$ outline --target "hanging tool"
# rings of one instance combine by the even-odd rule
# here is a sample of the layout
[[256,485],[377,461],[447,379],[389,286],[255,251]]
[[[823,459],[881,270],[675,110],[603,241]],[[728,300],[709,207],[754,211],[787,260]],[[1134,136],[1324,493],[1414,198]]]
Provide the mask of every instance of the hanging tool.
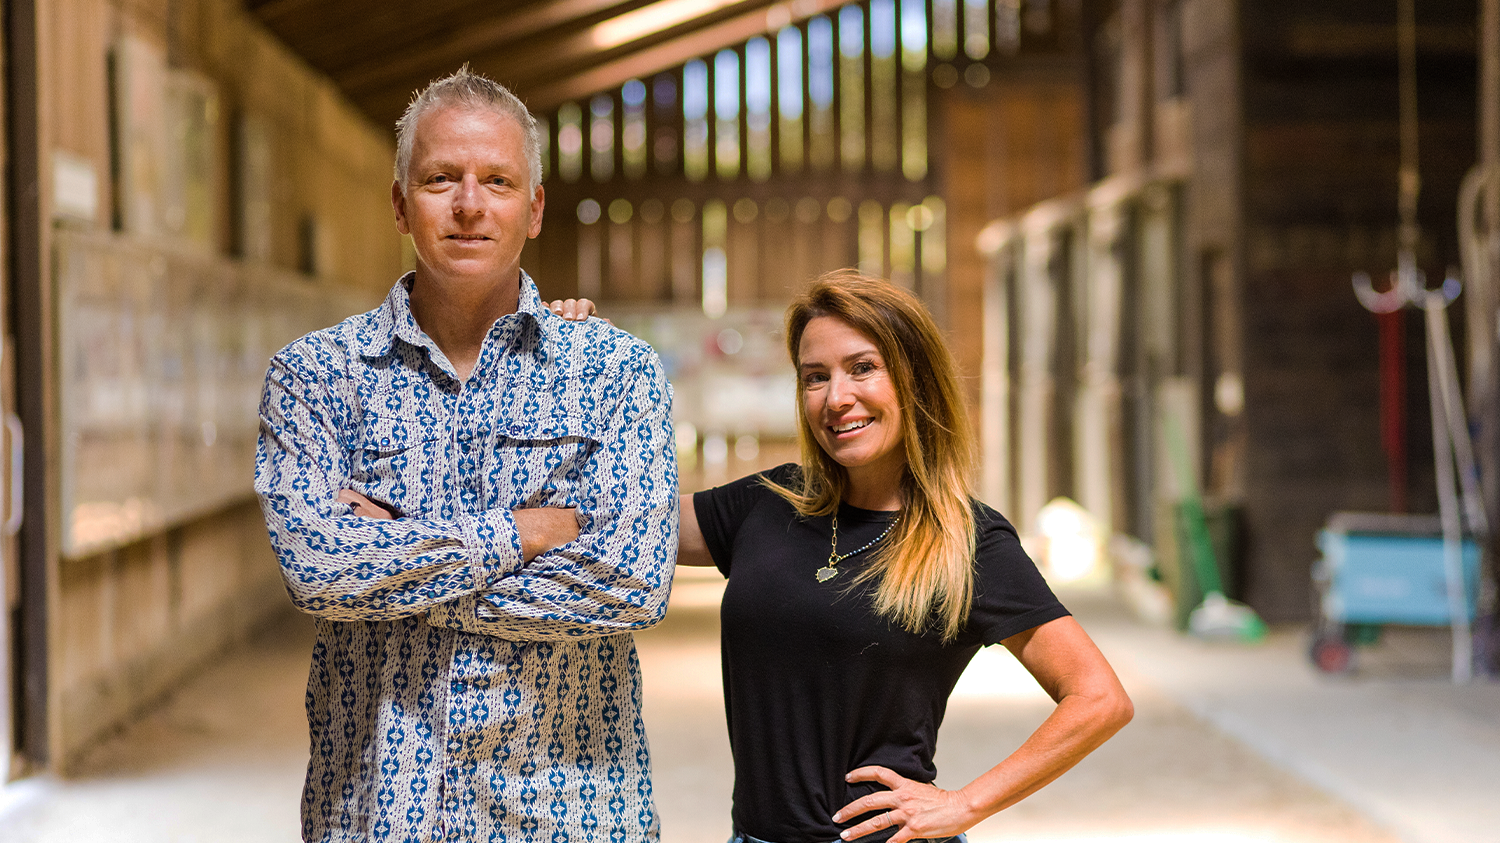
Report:
[[[1462,567],[1463,519],[1474,535],[1486,535],[1488,531],[1478,487],[1478,477],[1461,396],[1446,313],[1447,306],[1460,294],[1462,286],[1456,274],[1451,272],[1440,287],[1428,289],[1415,257],[1420,235],[1417,212],[1420,187],[1418,143],[1415,0],[1398,0],[1398,42],[1400,109],[1399,229],[1397,267],[1391,274],[1391,287],[1381,293],[1374,290],[1367,272],[1355,273],[1352,283],[1362,306],[1377,314],[1389,314],[1410,306],[1424,310],[1427,341],[1427,363],[1437,488],[1443,536],[1443,557],[1453,642],[1452,677],[1455,683],[1468,682],[1473,671],[1473,639]],[[1462,516],[1458,486],[1462,485]]]

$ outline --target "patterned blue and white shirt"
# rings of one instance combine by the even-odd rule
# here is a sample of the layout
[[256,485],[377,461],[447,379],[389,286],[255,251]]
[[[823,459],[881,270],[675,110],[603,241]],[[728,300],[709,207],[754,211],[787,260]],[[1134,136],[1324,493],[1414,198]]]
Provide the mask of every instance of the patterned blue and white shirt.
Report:
[[[641,705],[641,677],[631,631],[655,624],[664,614],[677,545],[677,476],[670,418],[670,387],[650,346],[596,319],[570,323],[550,313],[523,272],[518,311],[494,323],[470,377],[464,382],[410,313],[410,274],[397,283],[381,307],[291,343],[272,359],[263,396],[255,483],[292,600],[318,619],[307,698],[312,750],[302,806],[304,839],[311,841],[518,841],[631,843],[659,838]],[[549,505],[578,508],[580,539],[523,563],[511,508]],[[390,521],[358,517],[334,498],[342,487],[391,505],[401,517]]]

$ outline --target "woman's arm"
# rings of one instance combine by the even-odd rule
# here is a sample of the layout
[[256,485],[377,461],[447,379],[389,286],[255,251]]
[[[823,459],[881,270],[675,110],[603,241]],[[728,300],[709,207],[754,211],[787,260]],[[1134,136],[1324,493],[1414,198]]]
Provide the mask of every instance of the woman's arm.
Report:
[[1003,642],[1058,705],[1041,726],[1009,757],[963,788],[951,791],[906,779],[883,767],[864,767],[848,773],[848,781],[876,781],[891,789],[856,799],[832,817],[837,822],[873,811],[885,811],[842,833],[849,841],[893,825],[901,827],[888,843],[925,838],[944,838],[961,833],[991,815],[1012,806],[1060,776],[1128,723],[1133,715],[1133,705],[1108,662],[1074,618],[1065,616],[1007,639]]
[[714,563],[709,552],[694,509],[692,494],[680,495],[679,516],[679,545],[677,559],[677,565],[700,566],[712,566]]

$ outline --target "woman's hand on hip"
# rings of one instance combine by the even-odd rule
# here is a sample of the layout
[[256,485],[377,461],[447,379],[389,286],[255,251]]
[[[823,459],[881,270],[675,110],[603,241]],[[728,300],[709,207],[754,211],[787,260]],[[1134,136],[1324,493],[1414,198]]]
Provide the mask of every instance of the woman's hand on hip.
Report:
[[835,813],[832,818],[836,823],[875,811],[882,812],[843,832],[840,836],[846,840],[853,840],[890,827],[899,827],[898,831],[887,843],[902,843],[915,839],[946,838],[962,833],[972,826],[977,819],[969,802],[960,791],[947,791],[932,785],[908,779],[885,767],[867,766],[852,771],[845,776],[847,782],[875,781],[890,789],[858,798]]

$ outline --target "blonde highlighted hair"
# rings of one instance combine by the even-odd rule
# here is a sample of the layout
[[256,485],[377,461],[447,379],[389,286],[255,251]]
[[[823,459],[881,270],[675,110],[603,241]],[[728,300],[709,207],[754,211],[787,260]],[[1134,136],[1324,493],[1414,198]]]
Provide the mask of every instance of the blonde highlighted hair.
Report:
[[[824,315],[841,320],[865,335],[877,348],[891,377],[901,412],[901,431],[906,463],[901,482],[902,509],[898,525],[855,582],[875,581],[875,612],[914,633],[937,630],[945,641],[955,637],[966,621],[973,594],[974,523],[972,470],[977,454],[967,410],[958,387],[954,360],[927,309],[915,296],[894,284],[845,269],[819,277],[790,304],[786,316],[786,338],[793,365],[800,372],[800,341],[809,322]],[[848,473],[819,446],[805,412],[804,385],[799,377],[797,406],[802,463],[801,481],[790,488],[768,483],[805,517],[834,515],[847,489]]]

